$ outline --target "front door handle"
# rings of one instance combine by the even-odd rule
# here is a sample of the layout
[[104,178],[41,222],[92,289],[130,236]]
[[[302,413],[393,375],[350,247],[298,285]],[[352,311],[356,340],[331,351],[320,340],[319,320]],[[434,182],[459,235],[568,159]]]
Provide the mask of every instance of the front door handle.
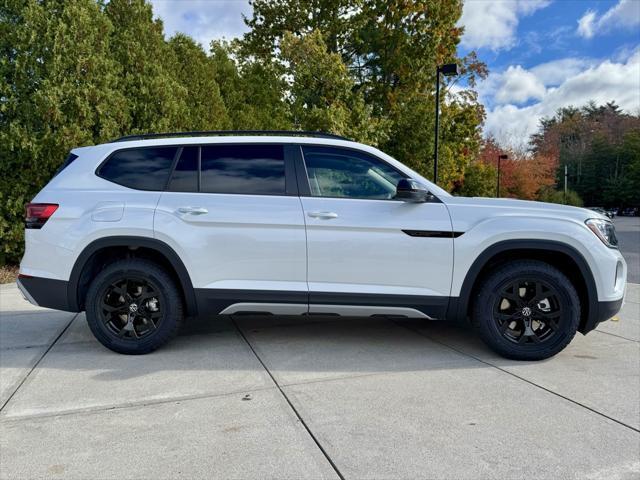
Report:
[[309,217],[323,219],[333,219],[338,217],[338,214],[333,212],[323,211],[316,211],[312,212],[309,212],[308,215]]
[[181,207],[177,209],[178,214],[191,215],[201,215],[209,213],[207,212],[209,211],[205,208],[201,207]]

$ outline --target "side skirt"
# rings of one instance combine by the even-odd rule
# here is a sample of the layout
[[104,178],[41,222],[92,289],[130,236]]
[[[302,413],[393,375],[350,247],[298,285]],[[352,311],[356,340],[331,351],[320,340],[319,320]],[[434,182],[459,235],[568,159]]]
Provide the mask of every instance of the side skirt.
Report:
[[200,314],[235,314],[244,313],[284,315],[312,315],[369,316],[390,316],[432,319],[445,319],[450,297],[436,296],[387,295],[371,294],[350,294],[346,293],[279,291],[211,289],[195,289],[196,300]]

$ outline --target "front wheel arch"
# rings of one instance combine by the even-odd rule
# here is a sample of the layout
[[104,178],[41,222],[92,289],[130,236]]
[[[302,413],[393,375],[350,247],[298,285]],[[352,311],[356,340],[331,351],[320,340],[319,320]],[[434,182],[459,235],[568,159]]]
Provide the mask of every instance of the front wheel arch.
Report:
[[546,240],[505,240],[492,245],[483,251],[476,259],[467,273],[461,288],[459,297],[451,298],[447,315],[451,320],[465,321],[470,317],[474,301],[484,277],[493,269],[510,261],[523,260],[540,260],[557,268],[568,277],[577,291],[580,299],[582,313],[578,330],[582,333],[586,333],[591,330],[598,311],[596,285],[592,272],[582,254],[573,247],[561,242]]

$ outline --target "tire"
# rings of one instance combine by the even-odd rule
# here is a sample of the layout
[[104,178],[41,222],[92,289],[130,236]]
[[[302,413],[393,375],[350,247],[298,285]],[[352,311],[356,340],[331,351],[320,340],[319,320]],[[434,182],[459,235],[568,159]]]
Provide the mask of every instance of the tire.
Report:
[[164,269],[149,260],[139,259],[118,260],[105,267],[95,278],[91,284],[86,297],[86,315],[89,326],[96,339],[106,347],[118,353],[134,355],[144,354],[154,351],[176,336],[184,320],[182,298],[174,281]]
[[580,302],[577,292],[568,278],[559,270],[544,262],[531,260],[523,260],[509,263],[500,267],[485,278],[475,298],[473,309],[473,318],[482,339],[492,350],[509,359],[522,360],[541,360],[554,356],[565,348],[575,336],[580,320]]

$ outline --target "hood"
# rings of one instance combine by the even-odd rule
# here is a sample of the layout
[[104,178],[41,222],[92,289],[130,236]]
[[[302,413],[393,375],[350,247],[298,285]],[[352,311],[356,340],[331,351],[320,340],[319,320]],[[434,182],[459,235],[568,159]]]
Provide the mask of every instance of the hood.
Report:
[[588,209],[558,204],[533,201],[510,199],[475,197],[451,197],[440,198],[444,203],[455,210],[460,207],[485,210],[493,215],[507,215],[556,217],[569,218],[581,223],[590,218],[599,218],[607,220],[607,217],[596,212]]

